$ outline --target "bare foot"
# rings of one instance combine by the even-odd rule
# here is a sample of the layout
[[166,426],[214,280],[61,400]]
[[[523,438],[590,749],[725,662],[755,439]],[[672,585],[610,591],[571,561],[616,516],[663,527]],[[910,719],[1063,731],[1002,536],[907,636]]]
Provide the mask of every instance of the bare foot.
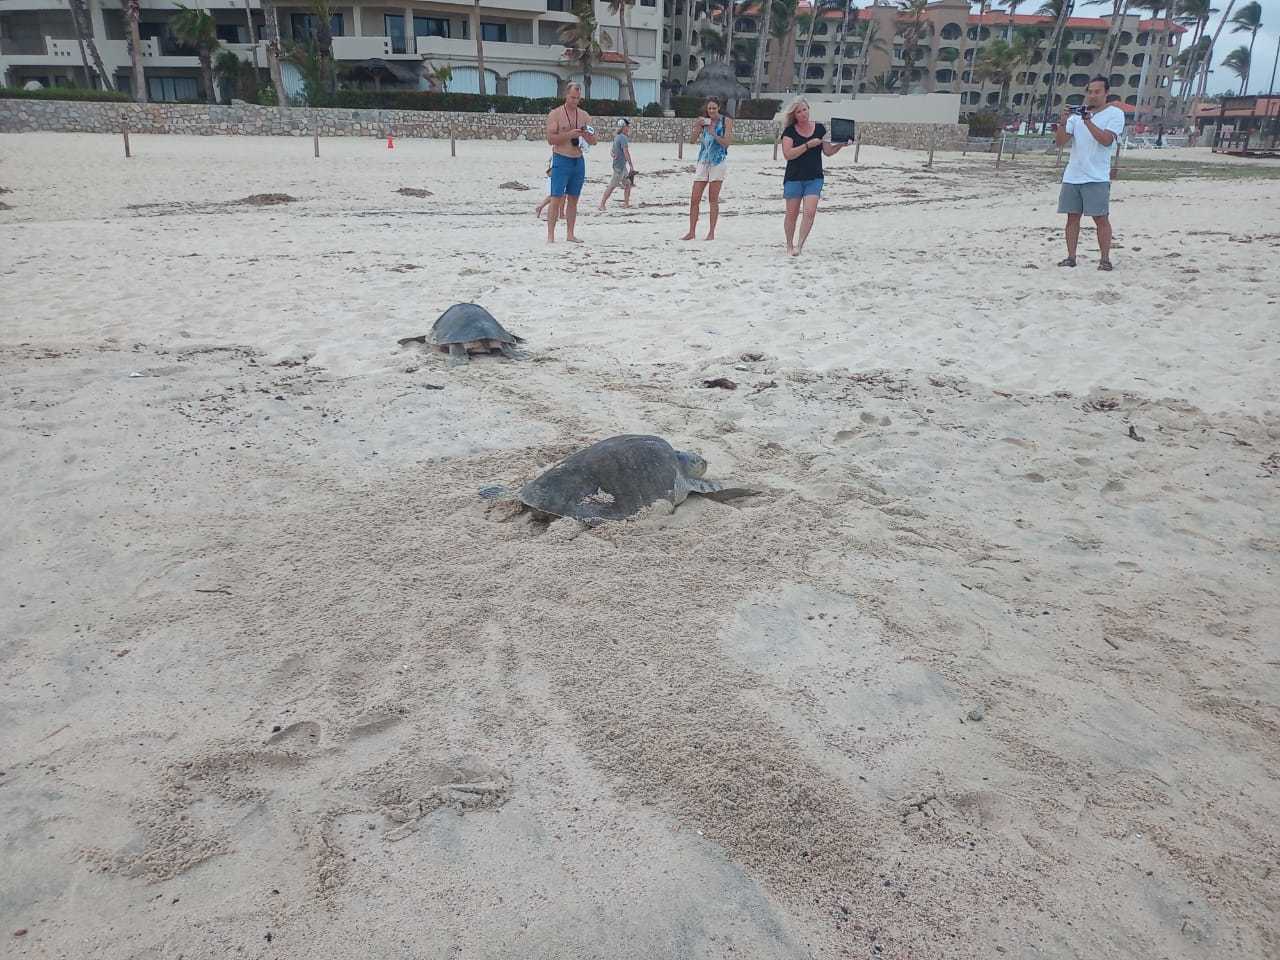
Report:
[[705,238],[705,240],[709,241],[715,239],[715,237],[714,233],[709,233]]
[[796,251],[794,245],[788,244],[786,249],[788,256],[796,256]]
[[584,241],[574,236],[567,236],[566,239],[568,242],[581,244]]
[[695,234],[691,230],[690,232],[680,238],[680,239],[685,241],[695,239]]
[[791,257],[797,257],[801,255],[802,251],[802,246],[795,246],[790,252]]
[[605,212],[606,209],[604,205],[601,205],[597,207],[597,208],[599,212]]

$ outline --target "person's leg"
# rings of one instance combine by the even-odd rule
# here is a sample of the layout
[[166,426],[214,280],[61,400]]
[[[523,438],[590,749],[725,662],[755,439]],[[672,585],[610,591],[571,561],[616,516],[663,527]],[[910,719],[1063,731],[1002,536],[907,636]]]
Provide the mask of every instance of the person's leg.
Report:
[[1076,267],[1076,252],[1084,200],[1080,185],[1067,183],[1062,183],[1060,190],[1058,212],[1067,216],[1065,235],[1068,257],[1057,266]]
[[553,243],[556,224],[561,215],[564,201],[564,196],[553,196],[549,198],[549,203],[547,209],[547,243]]
[[1110,263],[1109,253],[1112,240],[1112,228],[1108,216],[1093,216],[1097,232],[1101,263],[1106,264]]
[[709,182],[708,187],[709,213],[709,231],[706,237],[707,240],[713,240],[718,219],[719,207],[719,198],[723,182],[722,180]]
[[566,197],[565,201],[566,239],[571,242],[581,242],[577,237],[575,231],[578,202],[585,180],[585,160],[577,158],[572,165],[566,188]]
[[799,238],[792,255],[799,256],[801,252],[813,225],[820,197],[820,193],[812,193],[803,197],[801,207],[801,218]]
[[577,209],[579,197],[570,195],[565,200],[566,239],[571,242],[578,242],[575,232]]
[[1082,215],[1079,213],[1072,213],[1067,215],[1067,219],[1065,231],[1065,236],[1068,258],[1071,261],[1075,261]]
[[683,236],[681,240],[691,240],[695,238],[695,232],[698,219],[700,205],[703,194],[707,187],[707,181],[698,180],[693,182],[689,212],[689,228],[687,234]]
[[609,198],[615,188],[614,184],[612,181],[606,189],[600,201],[598,209],[602,212],[606,210],[606,206]]
[[794,255],[794,235],[796,223],[800,212],[802,197],[787,197],[785,204],[784,230],[788,255]]
[[630,195],[632,187],[630,179],[624,180],[623,190],[624,194],[624,199],[623,208],[630,208]]
[[553,243],[556,224],[562,213],[568,182],[568,170],[564,158],[558,155],[552,160],[551,183],[547,221],[547,243]]

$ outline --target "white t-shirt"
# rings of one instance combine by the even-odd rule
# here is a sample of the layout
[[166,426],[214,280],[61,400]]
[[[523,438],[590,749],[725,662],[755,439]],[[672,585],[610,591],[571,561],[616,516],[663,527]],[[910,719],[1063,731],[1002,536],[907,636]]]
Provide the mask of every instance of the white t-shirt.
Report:
[[[1073,184],[1101,182],[1110,182],[1110,162],[1115,143],[1105,146],[1099,143],[1079,116],[1073,115],[1066,120],[1066,132],[1073,137],[1069,161],[1063,175],[1063,182]],[[1101,130],[1112,132],[1118,139],[1124,132],[1124,113],[1114,106],[1108,106],[1092,115],[1093,124]]]

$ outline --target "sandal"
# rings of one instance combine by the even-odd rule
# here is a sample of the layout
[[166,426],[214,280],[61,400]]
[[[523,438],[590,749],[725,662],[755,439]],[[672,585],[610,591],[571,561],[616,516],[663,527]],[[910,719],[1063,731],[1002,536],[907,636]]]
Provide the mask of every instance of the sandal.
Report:
[[1104,259],[1099,262],[1098,269],[1101,271],[1112,271],[1113,267],[1110,261],[1106,259]]
[[1075,257],[1069,256],[1057,264],[1058,267],[1069,267],[1073,268],[1077,266],[1076,259]]

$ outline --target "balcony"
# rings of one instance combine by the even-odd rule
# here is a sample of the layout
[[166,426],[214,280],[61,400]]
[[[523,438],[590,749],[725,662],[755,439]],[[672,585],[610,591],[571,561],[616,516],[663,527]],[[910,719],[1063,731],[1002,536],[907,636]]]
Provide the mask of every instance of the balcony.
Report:
[[386,36],[374,37],[360,37],[336,36],[332,38],[334,59],[341,61],[356,61],[370,59],[381,59],[404,58],[404,54],[393,54],[391,38]]
[[[483,43],[486,61],[502,61],[551,65],[561,63],[566,48],[562,45],[538,45],[531,43],[522,43],[487,41]],[[473,40],[420,35],[417,39],[417,51],[419,55],[434,59],[475,60],[476,48]]]
[[239,43],[224,43],[219,49],[231,52],[245,62],[264,69],[269,66],[267,59],[264,43],[257,44]]
[[[78,42],[72,39],[44,37],[42,52],[38,44],[16,45],[6,44],[3,55],[8,65],[23,66],[43,66],[56,65],[85,66]],[[151,65],[172,65],[185,66],[198,64],[196,58],[162,57],[157,39],[142,40],[142,51],[144,63]],[[128,63],[130,58],[126,41],[96,39],[96,45],[105,63]]]
[[[546,0],[495,0],[491,5],[487,4],[483,9],[484,15],[489,16],[513,15],[521,18],[530,17],[540,17],[548,14]],[[470,11],[473,6],[473,0],[436,0],[436,4],[449,8]]]

